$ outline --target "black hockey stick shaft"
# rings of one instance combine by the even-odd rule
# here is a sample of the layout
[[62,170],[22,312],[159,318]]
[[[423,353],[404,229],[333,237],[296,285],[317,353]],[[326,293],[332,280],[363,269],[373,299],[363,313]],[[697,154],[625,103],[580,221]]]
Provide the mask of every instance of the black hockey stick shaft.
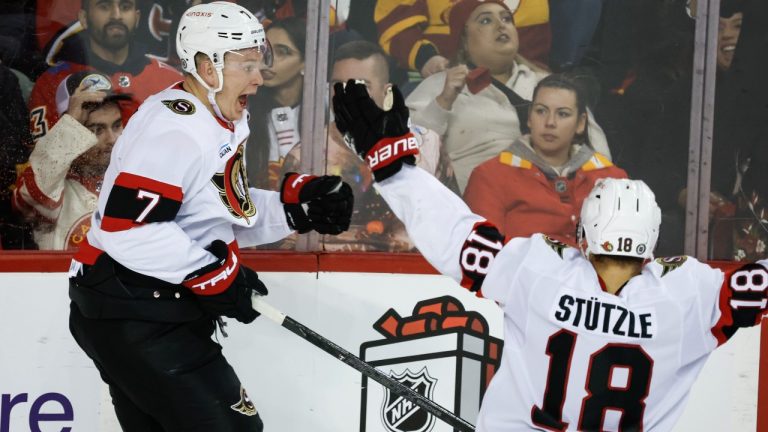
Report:
[[455,414],[405,385],[383,373],[368,363],[319,334],[276,309],[267,303],[259,296],[254,296],[252,300],[253,308],[261,314],[316,346],[386,387],[396,395],[407,399],[434,416],[458,430],[464,432],[475,432],[474,426]]

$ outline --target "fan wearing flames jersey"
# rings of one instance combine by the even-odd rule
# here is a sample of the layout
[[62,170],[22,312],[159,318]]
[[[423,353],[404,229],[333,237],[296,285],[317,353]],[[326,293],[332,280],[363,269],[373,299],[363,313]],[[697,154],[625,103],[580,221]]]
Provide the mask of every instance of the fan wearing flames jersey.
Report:
[[79,24],[61,35],[63,42],[48,54],[46,59],[50,67],[36,81],[29,98],[30,124],[33,139],[37,140],[49,132],[60,118],[55,102],[60,82],[69,75],[85,70],[95,70],[110,77],[115,93],[132,94],[132,103],[121,103],[125,122],[148,96],[158,92],[181,80],[181,74],[171,66],[146,55],[144,48],[136,42],[136,32],[141,14],[135,0],[82,0],[78,16]]
[[119,102],[131,96],[113,93],[110,79],[103,75],[85,70],[71,75],[61,82],[56,103],[60,119],[50,132],[38,140],[27,162],[20,171],[13,193],[12,205],[16,212],[35,222],[33,232],[35,241],[41,250],[55,250],[76,249],[83,240],[90,226],[91,215],[96,206],[98,192],[101,186],[104,173],[109,162],[112,147],[124,128]]
[[254,271],[241,264],[239,248],[274,242],[296,231],[336,234],[348,229],[353,203],[351,188],[337,176],[315,176],[286,173],[280,193],[249,188],[244,160],[245,144],[249,134],[246,101],[263,82],[261,71],[271,63],[272,54],[261,23],[246,9],[231,2],[214,2],[191,7],[183,14],[177,35],[177,50],[186,74],[183,82],[148,98],[134,115],[115,144],[86,240],[74,257],[70,270],[70,329],[77,343],[94,362],[108,386],[123,431],[188,431],[255,432],[264,429],[259,413],[214,339],[215,323],[222,315],[249,324],[259,315],[251,306],[251,295],[267,295],[267,289]]
[[768,300],[768,260],[760,260],[727,273],[687,256],[653,259],[661,217],[653,192],[640,180],[600,178],[582,205],[579,248],[571,247],[540,234],[508,239],[431,176],[413,164],[416,148],[409,147],[408,110],[396,88],[393,109],[384,113],[368,98],[365,86],[351,81],[335,85],[333,103],[336,123],[350,145],[372,168],[379,192],[406,227],[410,238],[433,266],[468,289],[499,304],[503,311],[505,340],[501,365],[485,393],[477,423],[478,432],[503,432],[537,430],[564,431],[568,430],[671,431],[683,410],[693,384],[712,351],[729,340],[739,328],[757,325],[766,313]]

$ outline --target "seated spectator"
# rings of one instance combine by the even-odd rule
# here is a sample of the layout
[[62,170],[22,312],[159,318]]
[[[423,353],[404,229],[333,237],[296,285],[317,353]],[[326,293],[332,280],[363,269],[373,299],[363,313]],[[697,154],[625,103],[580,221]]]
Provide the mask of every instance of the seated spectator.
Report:
[[[308,0],[240,0],[238,3],[250,10],[263,20],[264,25],[268,25],[275,20],[282,20],[291,17],[295,17],[306,21],[308,6]],[[337,1],[330,1],[329,14],[330,31],[333,32],[340,30],[344,26],[350,4],[337,4]],[[340,6],[342,10],[338,10]]]
[[[456,1],[440,0],[420,0],[404,2],[399,0],[377,0],[374,14],[379,36],[379,43],[386,53],[395,58],[400,67],[418,72],[424,78],[448,68],[451,58],[451,52],[454,51],[452,33],[454,29],[447,20],[449,10]],[[508,0],[504,2],[511,11],[515,12],[514,20],[521,31],[521,37],[527,50],[524,54],[542,64],[546,64],[550,46],[549,6],[547,1],[535,0]]]
[[[547,75],[545,71],[531,65],[518,54],[518,40],[510,9],[501,0],[462,0],[450,10],[451,35],[456,35],[454,57],[459,65],[428,77],[418,85],[406,100],[413,121],[441,134],[445,148],[451,159],[460,189],[464,190],[470,174],[475,166],[497,155],[521,135],[526,124],[527,108],[536,83]],[[590,117],[588,143],[610,160],[608,146],[601,128]]]
[[[712,231],[713,235],[710,239],[710,258],[743,261],[765,258],[768,241],[768,206],[766,202],[768,195],[768,184],[765,180],[765,173],[762,168],[768,161],[768,148],[764,145],[757,145],[753,150],[752,154],[744,160],[736,182],[736,190],[732,198],[735,202],[735,208],[732,217],[719,218],[716,211]],[[725,238],[717,234],[721,233],[727,234]]]
[[[692,99],[693,61],[696,2],[690,2],[690,9],[687,14],[685,1],[656,4],[650,12],[653,20],[642,19],[645,38],[637,41],[640,54],[637,64],[627,75],[621,87],[612,91],[602,102],[601,117],[610,127],[611,142],[617,142],[615,161],[634,178],[643,179],[656,193],[656,199],[662,211],[662,230],[666,233],[657,246],[658,255],[677,255],[683,253],[685,230]],[[752,93],[741,88],[741,80],[733,80],[733,53],[739,51],[740,27],[745,2],[741,0],[723,0],[720,4],[714,114],[714,129],[712,139],[711,182],[709,219],[732,217],[736,204],[733,195],[737,166],[734,150],[750,141],[737,138],[743,130],[753,126],[744,116],[745,96]],[[765,35],[762,22],[759,28],[760,39]]]
[[251,132],[246,153],[250,186],[278,191],[281,179],[279,171],[285,157],[292,148],[300,142],[300,124],[301,104],[304,80],[304,64],[306,29],[306,21],[293,17],[280,20],[273,21],[267,28],[266,35],[272,46],[274,57],[272,66],[262,71],[263,83],[257,94],[250,99],[251,115],[249,125]]
[[107,76],[82,70],[67,77],[60,83],[56,103],[60,120],[50,131],[37,142],[26,167],[18,178],[13,200],[14,208],[26,217],[35,220],[34,238],[40,249],[57,250],[76,249],[83,240],[90,226],[91,214],[97,205],[97,198],[106,168],[109,163],[112,147],[123,130],[119,101],[131,97],[125,94],[113,93],[110,80]]
[[33,89],[29,102],[32,134],[35,140],[40,139],[55,124],[59,117],[55,104],[57,88],[64,77],[83,70],[95,70],[110,77],[115,92],[132,94],[134,103],[123,105],[125,122],[145,98],[181,80],[181,75],[177,70],[146,55],[143,48],[135,43],[135,32],[138,25],[140,13],[136,6],[136,0],[82,0],[82,7],[78,14],[79,21],[84,30],[75,36],[66,39],[59,50],[50,60],[56,63],[38,78]]
[[0,63],[0,129],[0,162],[0,249],[33,249],[37,248],[32,240],[30,225],[12,212],[11,199],[11,191],[16,179],[17,167],[27,160],[32,146],[32,141],[27,122],[29,114],[23,100],[19,82],[12,69]]
[[47,68],[42,53],[37,48],[35,37],[35,0],[2,1],[0,11],[0,62],[6,66],[15,70],[32,80],[36,79]]
[[[174,66],[178,66],[174,37],[181,15],[190,5],[200,3],[202,0],[137,0],[138,23],[135,32],[135,42],[141,45],[143,53]],[[55,58],[65,44],[71,44],[70,38],[77,38],[83,27],[78,15],[82,4],[82,0],[27,0],[35,3],[36,14],[34,22],[36,40],[36,44],[52,66]]]
[[[355,208],[349,230],[337,236],[325,236],[324,246],[326,250],[337,251],[343,250],[400,252],[414,251],[414,247],[401,223],[374,189],[370,169],[345,144],[334,123],[328,126],[328,140],[326,173],[340,176],[354,188]],[[391,103],[391,97],[387,59],[380,47],[368,41],[355,41],[342,45],[334,54],[330,79],[332,83],[356,79],[365,81],[369,93],[376,104],[381,108]],[[420,145],[420,152],[417,158],[417,165],[429,172],[453,190],[457,190],[449,161],[441,151],[439,136],[434,132],[414,124],[411,129]],[[282,170],[287,172],[300,170],[300,145],[293,148],[286,159]]]
[[526,237],[536,233],[543,233],[570,246],[577,246],[576,232],[582,203],[592,189],[597,179],[606,177],[627,178],[625,171],[616,167],[603,155],[584,144],[589,116],[586,108],[584,91],[576,80],[566,74],[553,74],[540,81],[535,88],[528,118],[530,134],[521,136],[507,149],[474,169],[463,197],[472,211],[486,218],[503,232],[507,238]]
[[[589,47],[599,23],[604,0],[549,0],[550,8],[551,47],[548,63],[551,69],[556,72],[572,70],[575,66],[579,65]],[[622,7],[627,7],[625,3]]]

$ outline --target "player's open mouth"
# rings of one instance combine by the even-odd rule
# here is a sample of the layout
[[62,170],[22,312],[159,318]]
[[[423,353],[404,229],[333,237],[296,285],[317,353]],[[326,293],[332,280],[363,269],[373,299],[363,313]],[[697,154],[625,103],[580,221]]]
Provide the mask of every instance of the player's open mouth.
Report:
[[240,95],[238,98],[238,102],[241,108],[245,108],[247,105],[247,95]]

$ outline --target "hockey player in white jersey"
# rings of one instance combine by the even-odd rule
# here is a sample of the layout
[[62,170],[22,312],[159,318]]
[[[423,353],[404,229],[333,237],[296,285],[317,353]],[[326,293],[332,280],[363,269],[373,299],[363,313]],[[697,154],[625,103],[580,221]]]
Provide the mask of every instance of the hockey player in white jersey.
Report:
[[543,431],[670,431],[684,409],[691,387],[710,353],[742,327],[757,325],[766,313],[768,276],[764,259],[727,273],[688,257],[653,259],[653,250],[659,236],[660,212],[652,192],[641,180],[600,179],[584,203],[581,212],[581,251],[538,234],[528,238],[507,239],[493,226],[469,210],[462,200],[412,163],[416,149],[409,145],[408,110],[396,89],[393,109],[384,113],[369,99],[364,85],[351,82],[335,85],[333,103],[337,124],[351,146],[373,169],[379,192],[402,221],[419,250],[435,268],[481,296],[496,301],[503,310],[505,341],[501,365],[484,397],[477,423],[478,432]]
[[248,133],[246,100],[263,82],[260,71],[270,64],[272,53],[261,24],[248,10],[231,2],[216,2],[190,7],[180,19],[176,45],[185,73],[183,81],[147,99],[130,121],[114,147],[86,243],[75,255],[70,271],[71,331],[80,346],[93,360],[109,388],[120,424],[126,432],[182,431],[257,432],[263,429],[261,418],[212,336],[216,320],[223,315],[248,324],[259,315],[251,306],[252,294],[267,295],[267,290],[254,271],[240,264],[239,248],[273,242],[297,231],[302,233],[313,229],[324,234],[337,234],[349,228],[353,202],[351,188],[336,176],[286,175],[280,193],[249,188],[244,155]]

